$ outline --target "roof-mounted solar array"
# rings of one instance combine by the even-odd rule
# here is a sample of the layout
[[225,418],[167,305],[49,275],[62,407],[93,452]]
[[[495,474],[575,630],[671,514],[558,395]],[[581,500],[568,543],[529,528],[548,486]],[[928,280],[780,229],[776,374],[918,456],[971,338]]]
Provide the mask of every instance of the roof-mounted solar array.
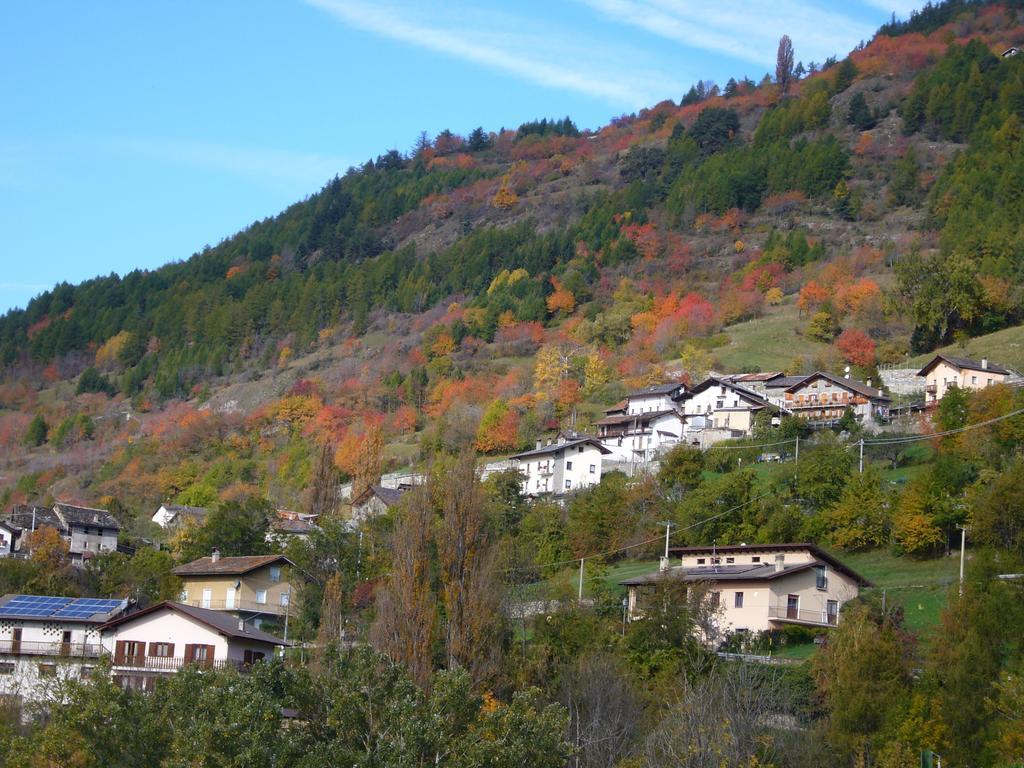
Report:
[[78,619],[87,620],[95,617],[99,620],[105,619],[108,614],[126,606],[126,600],[23,595],[15,595],[0,606],[0,618]]

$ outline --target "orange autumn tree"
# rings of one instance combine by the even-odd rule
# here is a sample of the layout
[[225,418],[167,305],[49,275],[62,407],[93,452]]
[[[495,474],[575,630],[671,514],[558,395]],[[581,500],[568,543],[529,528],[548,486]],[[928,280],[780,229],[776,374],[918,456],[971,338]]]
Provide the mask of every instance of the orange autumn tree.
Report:
[[798,298],[797,303],[801,313],[813,311],[829,298],[829,290],[813,279],[808,281],[801,287]]
[[354,499],[372,484],[378,482],[383,470],[384,435],[380,419],[368,419],[358,428],[350,429],[339,443],[334,458],[336,465],[353,479],[352,498]]
[[477,430],[474,446],[479,452],[490,453],[514,450],[519,447],[519,415],[509,407],[507,401],[500,399],[495,399],[486,409]]
[[845,330],[836,338],[835,345],[839,350],[845,360],[851,364],[865,367],[874,365],[876,361],[876,344],[867,334],[860,330],[851,328]]
[[549,279],[554,289],[553,293],[549,295],[546,302],[548,311],[553,314],[561,311],[568,315],[574,311],[576,304],[575,296],[571,291],[564,287],[558,279],[553,276]]

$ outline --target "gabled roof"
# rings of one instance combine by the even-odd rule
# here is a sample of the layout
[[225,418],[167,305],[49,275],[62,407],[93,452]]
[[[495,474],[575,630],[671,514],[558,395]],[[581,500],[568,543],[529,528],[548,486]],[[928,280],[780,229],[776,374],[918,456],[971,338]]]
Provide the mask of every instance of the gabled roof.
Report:
[[[707,554],[770,553],[800,551],[806,551],[816,560],[824,563],[858,581],[863,586],[871,586],[871,582],[847,566],[837,558],[812,543],[787,542],[783,543],[699,546],[681,547],[672,547],[669,553],[678,556]],[[722,568],[727,566],[718,566]]]
[[139,619],[164,610],[176,612],[202,624],[228,638],[264,643],[277,646],[291,646],[289,642],[270,634],[253,628],[247,623],[243,623],[243,628],[239,630],[239,619],[230,613],[201,608],[168,601],[163,601],[140,611],[124,615],[105,623],[99,628],[101,632],[133,622]]
[[991,372],[1001,375],[1009,375],[1010,371],[1000,366],[992,364],[990,361],[985,361],[986,365],[980,360],[953,356],[939,353],[921,369],[916,375],[919,376],[925,376],[933,368],[943,361],[957,368],[962,369]]
[[640,390],[632,392],[627,395],[627,399],[646,396],[667,395],[671,394],[681,388],[685,389],[685,385],[680,382],[675,382],[656,385]]
[[68,526],[75,525],[90,526],[120,530],[120,526],[116,519],[105,510],[74,505],[58,501],[54,506],[54,510],[65,522]]
[[604,426],[633,423],[642,424],[646,424],[668,415],[674,415],[682,420],[681,415],[673,409],[665,409],[663,410],[633,414],[625,414],[605,417],[595,422],[595,426]]
[[64,529],[64,523],[57,515],[52,508],[28,505],[14,505],[8,519],[11,524],[23,530],[30,531],[35,527],[51,527],[60,530]]
[[396,489],[384,487],[380,485],[375,484],[370,486],[360,493],[356,498],[351,501],[351,505],[353,506],[365,503],[372,496],[376,496],[385,506],[389,508],[398,502],[407,489],[398,488]]
[[160,505],[164,509],[176,515],[186,514],[196,517],[205,517],[209,511],[207,508],[165,503]]
[[609,454],[612,452],[603,446],[597,438],[587,437],[568,441],[555,443],[535,449],[523,452],[510,457],[513,461],[531,457],[554,453],[565,449],[589,444],[596,448],[603,454]]
[[763,372],[759,373],[750,373],[732,374],[720,377],[720,378],[738,383],[765,382],[779,378],[784,377],[783,372]]
[[689,399],[691,396],[699,394],[713,386],[723,386],[731,390],[758,407],[776,407],[756,393],[738,384],[731,380],[715,377],[709,377],[692,389],[686,394],[685,399]]
[[211,557],[201,558],[173,569],[174,574],[180,576],[226,575],[242,575],[262,567],[280,562],[291,566],[291,561],[283,555],[275,554],[256,556],[220,557],[215,563]]
[[304,535],[310,533],[318,527],[308,520],[296,519],[273,519],[270,524],[271,531],[275,533],[297,535]]
[[872,400],[891,400],[880,389],[869,387],[864,383],[853,379],[837,376],[827,372],[819,371],[807,376],[799,382],[788,387],[785,391],[790,392],[795,390],[817,378],[826,379],[838,385]]
[[623,399],[611,407],[604,410],[604,414],[624,413],[628,407],[628,399]]
[[792,386],[800,383],[814,374],[799,374],[797,375],[789,375],[776,377],[770,380],[765,383],[766,388],[777,389],[787,389]]

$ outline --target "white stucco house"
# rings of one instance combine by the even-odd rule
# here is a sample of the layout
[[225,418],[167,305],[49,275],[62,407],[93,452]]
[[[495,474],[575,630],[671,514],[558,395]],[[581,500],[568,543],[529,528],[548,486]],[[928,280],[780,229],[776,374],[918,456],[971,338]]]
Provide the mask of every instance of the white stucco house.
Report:
[[16,708],[32,703],[45,703],[63,679],[87,679],[91,671],[105,654],[99,628],[111,619],[123,614],[128,606],[127,600],[8,594],[0,598],[0,697]]
[[229,613],[165,601],[138,612],[122,615],[102,625],[99,629],[105,651],[111,655],[112,675],[121,686],[151,690],[160,676],[174,673],[185,667],[212,668],[233,667],[242,670],[271,657],[281,648],[290,644],[283,639],[254,628],[251,624]]
[[718,609],[719,639],[730,633],[751,633],[774,629],[790,624],[818,627],[834,627],[840,623],[843,604],[858,596],[861,588],[871,586],[870,582],[833,556],[813,544],[803,543],[685,547],[670,550],[671,556],[661,570],[620,582],[628,591],[628,614],[631,620],[643,619],[644,605],[658,592],[659,586],[671,580],[702,586]]
[[602,458],[611,452],[594,437],[578,437],[539,445],[535,449],[511,456],[514,467],[523,475],[522,491],[526,496],[535,496],[546,494],[561,495],[599,484],[602,476]]

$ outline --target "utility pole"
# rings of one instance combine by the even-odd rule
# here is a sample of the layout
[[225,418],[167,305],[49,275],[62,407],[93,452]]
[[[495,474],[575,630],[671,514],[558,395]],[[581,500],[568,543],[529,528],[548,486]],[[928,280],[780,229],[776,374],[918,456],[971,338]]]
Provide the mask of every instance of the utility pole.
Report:
[[670,531],[674,523],[670,521],[662,521],[657,524],[666,526],[665,540],[664,559],[667,563],[669,556]]
[[579,584],[578,597],[578,601],[580,605],[582,605],[583,599],[584,570],[584,558],[580,558],[580,563]]
[[859,471],[862,475],[864,468],[864,441],[862,437],[859,444]]
[[964,562],[965,556],[966,526],[960,525],[955,526],[961,531],[961,545],[960,552],[959,575],[959,597],[963,598],[964,578]]
[[800,439],[798,434],[795,439],[795,463],[799,463],[799,457]]

